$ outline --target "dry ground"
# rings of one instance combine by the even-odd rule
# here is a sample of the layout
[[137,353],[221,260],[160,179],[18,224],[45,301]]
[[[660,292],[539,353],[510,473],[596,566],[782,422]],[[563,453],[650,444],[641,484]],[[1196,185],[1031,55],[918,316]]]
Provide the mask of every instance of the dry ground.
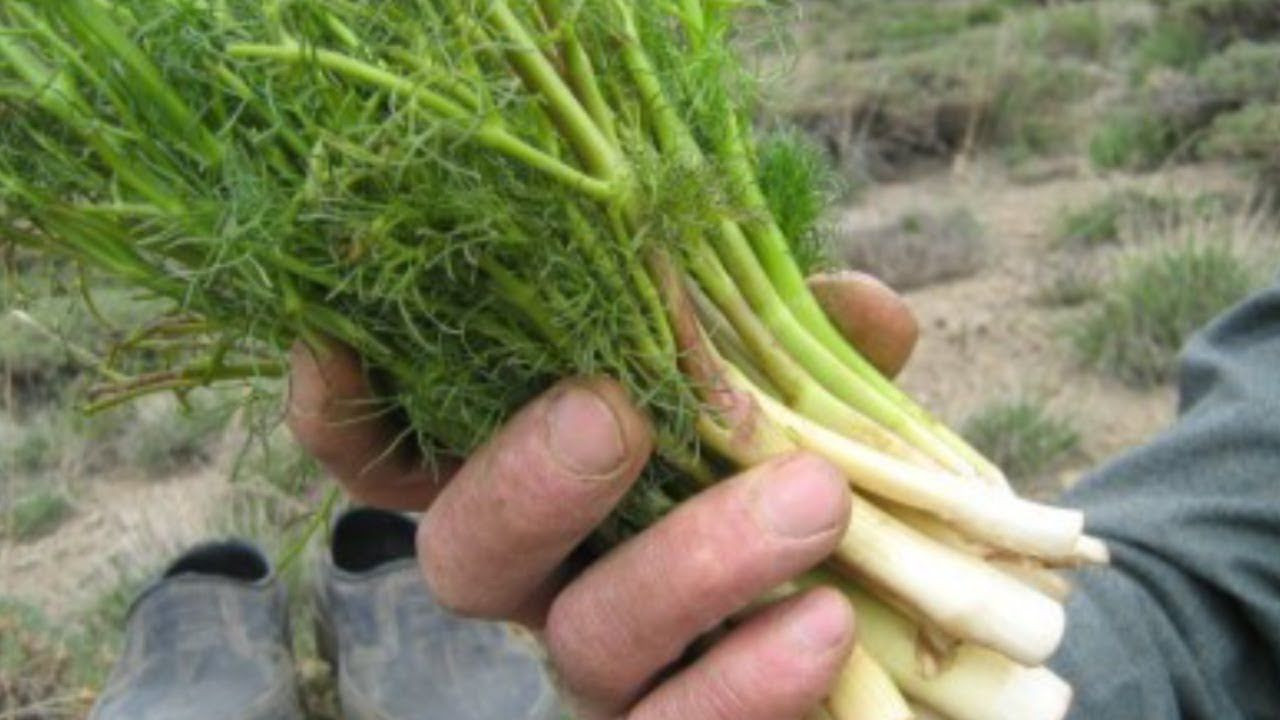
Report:
[[77,499],[77,512],[53,534],[29,543],[0,542],[0,585],[6,596],[39,606],[53,617],[68,616],[92,604],[105,589],[159,564],[179,550],[211,534],[215,512],[231,487],[214,469],[205,469],[160,481],[110,477],[84,486],[87,494]]
[[1142,441],[1173,419],[1176,399],[1170,386],[1142,392],[1078,366],[1064,337],[1063,326],[1083,309],[1046,306],[1038,297],[1053,268],[1075,261],[1052,248],[1055,223],[1063,207],[1078,207],[1123,187],[1138,187],[1151,192],[1187,194],[1240,190],[1240,182],[1226,170],[1214,167],[1184,167],[1157,176],[1100,178],[1070,164],[1058,166],[1046,181],[1028,184],[1009,181],[1001,167],[982,165],[873,188],[863,202],[847,211],[841,220],[843,230],[856,235],[858,228],[883,226],[906,213],[949,207],[966,207],[982,227],[987,256],[980,272],[969,277],[909,291],[905,294],[923,329],[920,343],[900,382],[908,391],[954,426],[988,403],[1024,396],[1044,400],[1052,412],[1072,420],[1081,433],[1081,448],[1059,478],[1064,484],[1111,456]]

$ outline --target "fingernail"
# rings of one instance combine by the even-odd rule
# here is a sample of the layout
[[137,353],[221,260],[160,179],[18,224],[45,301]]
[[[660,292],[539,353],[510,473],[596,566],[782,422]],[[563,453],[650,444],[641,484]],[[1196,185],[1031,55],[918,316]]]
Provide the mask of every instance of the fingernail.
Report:
[[791,612],[788,629],[792,641],[798,649],[810,652],[825,652],[841,647],[847,643],[852,630],[851,610],[845,601],[828,592],[818,592],[803,598]]
[[791,539],[805,539],[831,530],[844,520],[847,508],[845,479],[834,467],[819,458],[809,455],[799,455],[769,470],[758,498],[759,510],[767,527],[777,534]]
[[585,480],[597,479],[602,480],[612,479],[620,470],[626,459],[626,448],[619,421],[611,408],[602,397],[592,390],[581,386],[570,386],[552,399],[547,418],[550,451],[558,463],[575,476]]

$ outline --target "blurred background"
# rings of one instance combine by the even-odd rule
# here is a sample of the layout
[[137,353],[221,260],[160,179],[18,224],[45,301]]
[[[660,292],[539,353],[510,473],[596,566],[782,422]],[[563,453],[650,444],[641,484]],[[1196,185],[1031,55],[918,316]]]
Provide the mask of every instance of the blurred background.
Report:
[[[828,224],[833,264],[872,272],[903,293],[922,324],[922,341],[901,383],[1009,471],[1024,493],[1050,498],[1100,463],[1158,431],[1175,414],[1175,354],[1189,333],[1252,290],[1271,281],[1277,264],[1280,175],[1280,5],[1273,0],[940,0],[801,0],[795,23],[752,50],[769,82],[765,109],[808,133],[829,153],[842,181]],[[83,413],[107,349],[149,308],[103,278],[0,246],[0,720],[83,717],[115,654],[127,605],[148,574],[181,547],[212,534],[240,534],[264,544],[299,584],[301,552],[331,489],[278,427],[277,387],[159,397],[90,416]],[[299,633],[300,674],[316,717],[333,717],[321,662]]]

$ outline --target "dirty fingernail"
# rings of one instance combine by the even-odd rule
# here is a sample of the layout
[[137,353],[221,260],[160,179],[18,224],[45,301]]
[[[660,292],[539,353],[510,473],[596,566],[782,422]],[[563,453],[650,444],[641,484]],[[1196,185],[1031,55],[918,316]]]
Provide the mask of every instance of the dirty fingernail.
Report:
[[800,455],[773,468],[765,478],[758,500],[760,512],[769,529],[781,536],[794,539],[802,539],[830,531],[843,521],[848,507],[846,481],[837,469],[822,459],[809,455]]
[[852,614],[847,602],[832,593],[818,592],[801,599],[792,611],[788,629],[793,642],[800,650],[812,652],[826,652],[843,646],[848,640],[852,632]]
[[547,417],[550,451],[558,463],[575,476],[587,480],[594,479],[607,480],[613,478],[621,469],[626,460],[626,446],[618,418],[603,397],[587,387],[569,386],[552,399]]

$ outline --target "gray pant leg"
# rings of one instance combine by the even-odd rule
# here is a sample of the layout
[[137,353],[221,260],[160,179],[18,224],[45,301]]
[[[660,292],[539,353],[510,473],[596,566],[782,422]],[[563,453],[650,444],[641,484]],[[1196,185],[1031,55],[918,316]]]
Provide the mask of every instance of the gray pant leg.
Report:
[[1113,566],[1078,573],[1077,591],[1069,603],[1068,635],[1053,664],[1076,688],[1077,700],[1072,716],[1081,720],[1280,719],[1280,285],[1249,299],[1213,323],[1189,343],[1182,360],[1179,421],[1153,441],[1117,459],[1077,486],[1064,501],[1087,511],[1090,531],[1108,540],[1114,556]]

